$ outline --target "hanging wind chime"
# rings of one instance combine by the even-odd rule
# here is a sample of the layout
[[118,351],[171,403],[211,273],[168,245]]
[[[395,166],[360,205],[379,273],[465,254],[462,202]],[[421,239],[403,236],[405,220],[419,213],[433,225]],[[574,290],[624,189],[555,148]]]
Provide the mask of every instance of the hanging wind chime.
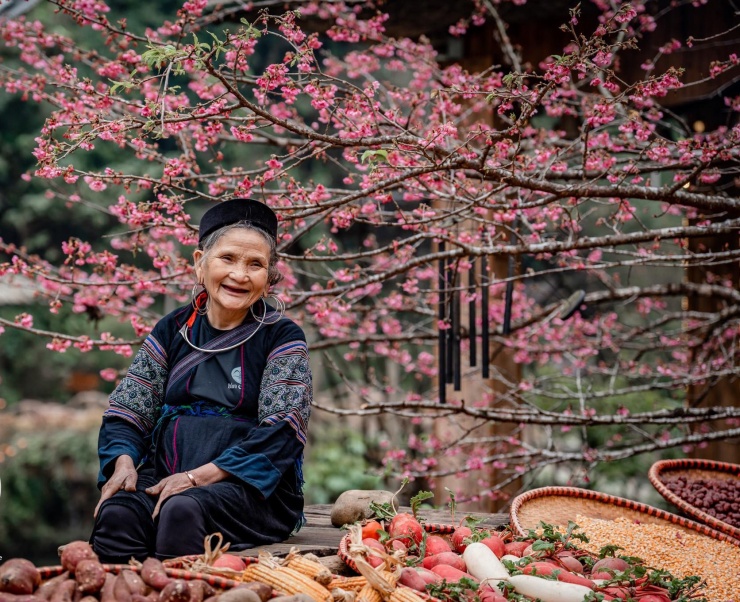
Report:
[[[477,298],[480,291],[480,309],[481,377],[485,380],[490,378],[490,346],[489,303],[490,281],[487,256],[483,255],[478,259],[472,257],[468,259],[469,265],[467,287],[462,285],[460,272],[453,266],[456,259],[443,257],[438,260],[438,363],[439,402],[445,404],[447,384],[452,384],[454,391],[461,391],[462,361],[461,345],[466,333],[469,342],[468,363],[471,368],[478,365],[477,344],[478,339],[477,316]],[[500,329],[492,329],[507,337],[511,332],[513,287],[516,268],[514,256],[510,256],[508,260],[506,286],[504,296],[503,322]],[[551,315],[565,320],[572,316],[582,305],[585,298],[585,291],[577,290],[561,303]],[[461,294],[464,289],[468,295],[468,329],[463,328],[461,316]],[[440,254],[444,254],[446,246],[443,240],[439,245]]]

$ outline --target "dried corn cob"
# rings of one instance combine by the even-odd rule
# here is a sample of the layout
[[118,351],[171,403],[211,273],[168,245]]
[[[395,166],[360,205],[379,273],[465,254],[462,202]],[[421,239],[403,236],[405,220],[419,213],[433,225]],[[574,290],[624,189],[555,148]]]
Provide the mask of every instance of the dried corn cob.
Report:
[[250,564],[244,571],[242,580],[251,580],[263,582],[277,590],[290,595],[301,593],[305,593],[317,602],[332,602],[333,598],[329,590],[305,575],[293,569],[285,567],[273,568],[262,562]]
[[392,602],[426,602],[425,599],[420,596],[411,589],[404,587],[400,587],[390,594],[389,601]]
[[[357,598],[357,602],[382,602],[383,596],[379,588],[374,587],[372,583],[368,582],[359,592]],[[395,587],[398,580],[398,575],[388,571],[379,571],[378,574],[391,588]]]
[[363,576],[352,576],[354,577],[338,576],[335,575],[328,587],[330,589],[339,588],[350,591],[360,591],[367,583],[367,579]]
[[292,551],[286,558],[283,566],[297,571],[307,576],[322,585],[327,586],[332,583],[332,574],[329,569],[319,562],[300,555]]

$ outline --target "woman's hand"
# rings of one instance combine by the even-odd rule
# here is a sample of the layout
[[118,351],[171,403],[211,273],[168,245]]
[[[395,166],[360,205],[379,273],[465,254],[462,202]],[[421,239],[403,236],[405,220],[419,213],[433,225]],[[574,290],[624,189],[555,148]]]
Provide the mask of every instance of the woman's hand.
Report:
[[135,492],[138,479],[138,475],[132,457],[123,454],[116,459],[114,471],[110,478],[106,481],[101,490],[101,497],[94,511],[94,517],[97,517],[100,508],[103,502],[111,497],[120,490]]
[[188,489],[207,485],[221,481],[229,477],[229,473],[219,468],[214,463],[209,463],[195,469],[171,475],[163,479],[155,485],[145,490],[148,495],[159,497],[152,516],[155,518],[158,514],[162,503],[169,497],[180,493]]
[[164,478],[155,485],[145,490],[148,495],[155,496],[159,496],[151,518],[156,518],[159,512],[161,506],[164,501],[171,496],[182,492],[193,487],[192,483],[188,476],[184,473],[177,473]]

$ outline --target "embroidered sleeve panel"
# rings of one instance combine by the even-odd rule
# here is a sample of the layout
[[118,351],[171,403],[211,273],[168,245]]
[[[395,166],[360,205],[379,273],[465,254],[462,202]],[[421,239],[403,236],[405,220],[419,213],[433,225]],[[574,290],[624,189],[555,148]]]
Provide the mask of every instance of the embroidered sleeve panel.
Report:
[[158,419],[163,401],[164,387],[168,376],[167,358],[165,350],[155,337],[150,334],[135,357],[126,375],[114,390],[109,399],[109,408],[104,412],[104,416],[121,418],[133,424],[144,435],[149,434]]
[[274,424],[280,421],[287,421],[295,432],[299,441],[305,445],[307,428],[310,415],[312,399],[312,380],[307,347],[305,341],[292,341],[276,347],[269,356],[262,378],[259,402],[259,420],[261,424]]

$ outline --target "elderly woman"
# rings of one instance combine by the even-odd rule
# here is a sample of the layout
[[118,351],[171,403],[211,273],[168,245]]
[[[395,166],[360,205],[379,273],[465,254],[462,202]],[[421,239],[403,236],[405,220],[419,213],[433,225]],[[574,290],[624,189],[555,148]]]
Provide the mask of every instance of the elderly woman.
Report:
[[299,327],[267,303],[269,288],[282,278],[276,267],[277,217],[265,204],[249,199],[235,199],[214,205],[202,218],[194,261],[198,283],[193,291],[192,304],[173,311],[158,322],[135,357],[127,373],[111,395],[109,408],[104,413],[99,439],[101,497],[97,506],[91,544],[103,562],[122,563],[151,556],[164,558],[203,553],[205,536],[219,531],[234,551],[284,540],[303,525],[302,461],[312,398],[312,386],[305,335]]

